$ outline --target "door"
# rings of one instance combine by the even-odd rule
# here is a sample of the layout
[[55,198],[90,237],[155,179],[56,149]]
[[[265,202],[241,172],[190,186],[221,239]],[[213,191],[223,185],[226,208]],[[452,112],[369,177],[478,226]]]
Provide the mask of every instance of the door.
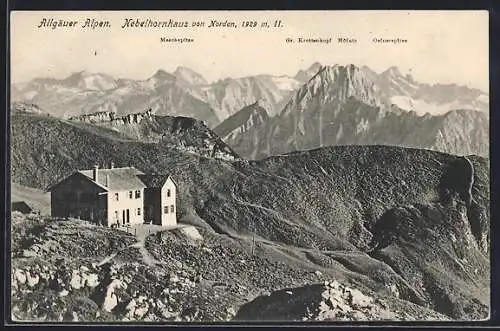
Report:
[[130,211],[128,208],[126,211],[126,219],[127,223],[130,223]]
[[149,204],[146,208],[147,212],[147,215],[146,220],[149,221],[153,220],[153,207],[150,205]]
[[126,212],[124,209],[122,212],[122,225],[125,225],[126,219]]

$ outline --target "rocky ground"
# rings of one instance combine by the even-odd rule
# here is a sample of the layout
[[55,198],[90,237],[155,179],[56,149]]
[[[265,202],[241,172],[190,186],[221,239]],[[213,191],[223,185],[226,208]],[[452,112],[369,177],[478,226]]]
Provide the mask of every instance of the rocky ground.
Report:
[[399,320],[447,320],[447,317],[431,310],[403,303],[393,298],[387,298],[383,299],[367,295],[356,289],[348,287],[335,281],[326,281],[322,284],[317,284],[296,288],[285,289],[274,292],[270,295],[260,297],[241,307],[235,320],[270,320],[281,321],[285,320],[304,321],[359,321],[382,320],[390,321]]
[[[253,250],[251,241],[231,238],[195,228],[158,232],[147,237],[144,246],[155,263],[147,263],[135,244],[137,238],[123,231],[94,226],[83,221],[45,218],[14,213],[12,228],[12,319],[19,321],[217,321],[293,318],[308,320],[363,317],[371,319],[397,318],[402,319],[445,319],[443,315],[397,298],[391,298],[380,301],[382,295],[362,286],[365,294],[352,290],[355,295],[354,302],[344,298],[344,287],[334,279],[336,273],[340,273],[339,278],[352,286],[357,281],[346,269],[334,267],[320,270],[314,264],[286,262],[268,248],[266,242],[258,242]],[[274,299],[288,287],[310,288],[307,292],[313,300],[300,297],[320,310],[305,310],[298,315],[284,315],[271,309],[277,303]],[[341,302],[338,307],[325,308],[329,303],[320,304],[318,291],[335,283],[328,302]],[[270,307],[267,312],[251,313],[261,303]],[[285,310],[288,303],[279,299],[280,305]]]

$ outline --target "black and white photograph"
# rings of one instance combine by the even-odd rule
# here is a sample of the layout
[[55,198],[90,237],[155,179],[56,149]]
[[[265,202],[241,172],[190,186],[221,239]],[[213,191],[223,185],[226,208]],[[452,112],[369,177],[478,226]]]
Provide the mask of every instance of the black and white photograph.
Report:
[[12,322],[64,324],[69,323],[154,324],[272,322],[293,323],[355,321],[482,321],[490,319],[490,123],[488,11],[472,10],[450,11],[232,11],[11,11],[10,16],[10,268],[10,318]]

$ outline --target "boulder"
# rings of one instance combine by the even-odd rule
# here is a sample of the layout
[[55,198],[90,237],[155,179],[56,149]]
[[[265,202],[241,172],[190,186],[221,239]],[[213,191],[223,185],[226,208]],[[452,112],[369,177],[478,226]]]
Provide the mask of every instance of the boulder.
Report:
[[26,275],[24,271],[20,269],[16,269],[14,273],[15,278],[16,278],[18,283],[21,284],[25,284],[27,280],[27,279]]
[[38,255],[35,252],[29,249],[24,249],[23,252],[23,257],[29,258],[30,257],[35,257]]
[[32,288],[38,284],[40,279],[40,277],[38,274],[34,274],[33,277],[30,272],[26,272],[27,283],[30,288]]
[[135,299],[132,299],[127,305],[125,309],[128,312],[124,315],[128,318],[133,318],[135,311],[136,306],[137,304]]
[[100,284],[99,283],[98,278],[98,274],[92,274],[83,274],[82,277],[82,283],[91,288],[93,288]]
[[81,289],[79,288],[83,287],[82,281],[82,277],[80,275],[78,271],[74,270],[72,274],[72,277],[70,283],[71,287],[76,290]]
[[113,309],[115,308],[118,303],[118,298],[116,294],[115,293],[115,289],[116,289],[122,286],[122,282],[118,279],[114,279],[108,286],[106,291],[106,295],[103,302],[102,309],[109,312]]
[[63,289],[63,290],[59,292],[59,297],[64,297],[68,295],[69,293],[69,291],[65,289]]
[[141,307],[137,308],[136,309],[134,315],[135,317],[139,319],[144,317],[148,311],[149,309],[149,305],[146,303],[148,302],[144,302]]
[[115,293],[113,291],[112,293],[108,293],[105,298],[102,308],[104,310],[109,312],[116,307],[118,303],[118,299]]
[[174,274],[170,276],[170,283],[175,283],[179,282],[180,279],[179,278],[177,275]]

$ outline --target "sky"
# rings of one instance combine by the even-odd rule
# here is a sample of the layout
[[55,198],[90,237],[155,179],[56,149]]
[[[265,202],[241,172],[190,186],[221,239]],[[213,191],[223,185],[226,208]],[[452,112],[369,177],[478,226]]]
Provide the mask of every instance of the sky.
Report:
[[[171,73],[179,66],[186,66],[198,72],[210,82],[227,77],[240,77],[258,74],[293,75],[300,69],[305,69],[316,61],[326,65],[345,64],[367,65],[378,73],[394,65],[411,74],[419,81],[429,83],[455,83],[488,91],[489,79],[488,38],[488,11],[181,11],[141,11],[49,12],[31,11],[27,12],[12,12],[10,17],[11,79],[13,83],[24,82],[37,77],[63,78],[77,71],[99,72],[122,78],[145,79],[161,68]],[[190,26],[186,28],[136,27],[122,28],[125,19],[149,19],[156,21],[186,21]],[[211,20],[232,21],[239,25],[244,21],[257,21],[257,27],[207,27]],[[38,27],[43,18],[79,22],[73,27]],[[333,38],[330,44],[288,43],[285,38]],[[90,29],[82,27],[87,18],[109,22],[110,27]],[[403,44],[373,43],[373,38],[398,38],[408,40]],[[160,37],[194,39],[192,43],[160,43]],[[357,39],[357,44],[340,44],[335,41],[340,37]],[[273,25],[276,20],[281,20],[281,27],[261,27],[262,21]],[[205,22],[205,27],[192,27],[192,22]]]

